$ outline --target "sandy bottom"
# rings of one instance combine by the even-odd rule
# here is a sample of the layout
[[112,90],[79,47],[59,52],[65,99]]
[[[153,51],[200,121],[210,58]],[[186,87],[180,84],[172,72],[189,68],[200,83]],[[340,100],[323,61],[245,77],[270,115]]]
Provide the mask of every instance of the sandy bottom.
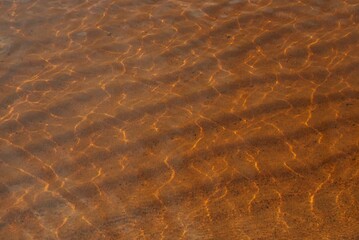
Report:
[[0,240],[107,239],[315,239],[359,239],[359,15],[359,0],[207,0],[1,0],[0,5]]

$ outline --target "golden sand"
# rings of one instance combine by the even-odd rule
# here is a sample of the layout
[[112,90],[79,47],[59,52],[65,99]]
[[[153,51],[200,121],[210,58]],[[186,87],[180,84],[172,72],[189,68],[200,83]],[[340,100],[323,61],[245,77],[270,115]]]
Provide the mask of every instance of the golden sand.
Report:
[[0,239],[8,240],[39,239],[82,239],[86,240],[121,239],[359,239],[359,165],[358,161],[359,133],[359,0],[211,0],[207,1],[183,0],[1,0],[0,5]]

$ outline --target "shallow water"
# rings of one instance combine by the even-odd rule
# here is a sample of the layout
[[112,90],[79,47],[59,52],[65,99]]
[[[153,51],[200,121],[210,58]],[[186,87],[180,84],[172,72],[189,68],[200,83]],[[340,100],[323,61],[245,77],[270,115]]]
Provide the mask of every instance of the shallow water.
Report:
[[359,172],[358,168],[359,104],[359,4],[358,0],[303,0],[299,1],[269,0],[228,0],[224,1],[160,0],[1,0],[0,8],[0,239],[357,239],[359,235]]

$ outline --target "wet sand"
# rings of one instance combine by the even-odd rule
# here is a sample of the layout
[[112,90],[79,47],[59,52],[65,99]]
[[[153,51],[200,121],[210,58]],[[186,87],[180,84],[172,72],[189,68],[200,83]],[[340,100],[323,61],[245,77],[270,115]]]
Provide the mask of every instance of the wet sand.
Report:
[[304,0],[298,1],[270,0],[220,0],[216,1],[168,0],[1,0],[0,8],[0,239],[213,239],[359,239],[359,126],[359,2],[355,0]]

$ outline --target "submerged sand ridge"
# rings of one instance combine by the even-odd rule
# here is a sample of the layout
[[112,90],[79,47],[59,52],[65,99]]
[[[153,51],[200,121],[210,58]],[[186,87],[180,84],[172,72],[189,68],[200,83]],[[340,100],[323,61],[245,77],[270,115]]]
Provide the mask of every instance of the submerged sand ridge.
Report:
[[357,239],[359,235],[358,183],[359,89],[358,71],[359,51],[359,1],[325,1],[304,0],[298,1],[179,1],[128,1],[124,0],[80,1],[9,0],[0,2],[0,239]]

